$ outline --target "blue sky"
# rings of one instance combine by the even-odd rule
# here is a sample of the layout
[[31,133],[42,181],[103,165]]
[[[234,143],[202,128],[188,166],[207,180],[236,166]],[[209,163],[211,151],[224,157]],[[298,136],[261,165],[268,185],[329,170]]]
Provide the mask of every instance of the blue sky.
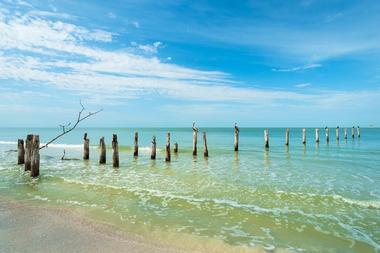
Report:
[[1,0],[0,8],[0,126],[53,126],[74,120],[81,99],[89,110],[105,109],[102,113],[84,123],[88,126],[189,126],[194,120],[201,126],[232,126],[236,121],[242,126],[325,126],[380,125],[380,1],[316,0],[289,1],[165,1],[136,0],[128,1],[11,1]]

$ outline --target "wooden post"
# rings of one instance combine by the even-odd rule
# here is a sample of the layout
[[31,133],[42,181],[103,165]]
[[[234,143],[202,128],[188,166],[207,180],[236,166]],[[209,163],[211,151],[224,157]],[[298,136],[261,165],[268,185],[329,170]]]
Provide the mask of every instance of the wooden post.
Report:
[[327,127],[325,127],[326,141],[326,143],[329,143],[329,128]]
[[104,141],[104,137],[101,137],[100,140],[99,147],[100,151],[99,162],[101,164],[105,164],[106,162],[106,146]]
[[199,128],[195,127],[195,122],[193,122],[193,128],[192,126],[193,132],[193,156],[196,156],[197,154],[197,137],[198,129]]
[[31,169],[31,158],[32,146],[33,136],[32,134],[28,134],[26,139],[25,146],[25,161],[24,170],[26,171],[30,171]]
[[339,141],[339,126],[337,126],[336,131],[336,140]]
[[303,128],[302,133],[302,142],[305,146],[306,142],[306,130],[307,129]]
[[87,133],[85,133],[84,136],[84,147],[83,156],[83,160],[89,160],[89,143],[90,141],[87,137]]
[[176,141],[174,144],[174,153],[178,153],[178,144]]
[[118,146],[117,135],[115,134],[113,134],[112,145],[112,149],[113,153],[112,157],[113,161],[113,167],[117,168],[118,166],[119,168],[119,153]]
[[40,156],[39,152],[40,146],[39,135],[33,135],[32,143],[31,148],[31,176],[34,177],[38,177],[39,175],[40,160]]
[[24,140],[22,139],[18,139],[18,164],[24,164],[25,162],[25,157]]
[[289,128],[286,129],[286,130],[285,145],[288,146],[289,144]]
[[353,125],[351,133],[353,139],[355,136],[355,128]]
[[316,136],[316,143],[319,143],[319,130],[320,129],[316,128],[316,134],[315,132]]
[[347,128],[345,128],[344,131],[344,139],[347,139]]
[[170,146],[170,134],[168,131],[167,136],[166,151],[166,156],[165,160],[166,162],[170,162],[171,161]]
[[235,128],[234,126],[235,132],[234,147],[234,151],[238,151],[239,143],[239,134],[240,130],[237,125],[237,123],[235,123]]
[[269,131],[270,130],[266,129],[264,131],[264,138],[265,144],[265,148],[269,148]]
[[153,136],[152,139],[151,155],[151,159],[154,160],[156,159],[156,136]]
[[360,127],[358,125],[357,130],[357,137],[360,138]]
[[208,153],[207,142],[206,133],[204,130],[203,135],[204,149],[204,157],[208,157]]
[[134,137],[134,157],[138,157],[138,133],[136,130]]

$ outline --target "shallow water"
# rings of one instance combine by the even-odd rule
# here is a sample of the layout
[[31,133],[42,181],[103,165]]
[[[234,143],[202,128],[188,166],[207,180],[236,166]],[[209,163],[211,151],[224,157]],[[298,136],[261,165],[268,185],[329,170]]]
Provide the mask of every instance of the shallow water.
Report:
[[[133,159],[132,152],[134,129],[77,129],[41,152],[41,176],[34,181],[23,171],[23,167],[16,165],[17,153],[4,151],[16,148],[16,138],[24,138],[28,132],[39,134],[43,143],[58,133],[59,129],[4,129],[0,130],[0,195],[26,202],[69,206],[82,209],[93,217],[139,233],[149,231],[188,234],[221,240],[229,244],[249,246],[262,245],[268,250],[283,248],[296,252],[380,252],[380,129],[361,129],[361,139],[351,139],[349,127],[349,140],[344,140],[342,127],[339,143],[335,139],[335,129],[330,129],[330,144],[325,144],[324,129],[320,128],[320,144],[315,145],[315,129],[307,129],[307,145],[302,145],[301,129],[290,129],[290,147],[285,147],[285,129],[269,129],[271,147],[267,151],[263,146],[263,128],[241,129],[239,153],[233,151],[233,129],[221,128],[206,128],[210,158],[204,160],[201,133],[198,138],[198,157],[194,158],[191,151],[192,130],[183,128],[161,129],[145,128],[139,129],[139,159]],[[120,149],[120,168],[112,169],[111,150],[107,150],[107,165],[99,165],[97,145],[100,137],[104,135],[109,146],[113,132],[118,134]],[[64,148],[67,157],[81,159],[82,155],[82,136],[87,131],[91,142],[90,161],[60,161]],[[172,143],[179,143],[179,155],[172,154],[172,163],[163,162],[166,131],[171,133]],[[150,142],[153,135],[157,136],[158,152],[156,161],[150,161]]]

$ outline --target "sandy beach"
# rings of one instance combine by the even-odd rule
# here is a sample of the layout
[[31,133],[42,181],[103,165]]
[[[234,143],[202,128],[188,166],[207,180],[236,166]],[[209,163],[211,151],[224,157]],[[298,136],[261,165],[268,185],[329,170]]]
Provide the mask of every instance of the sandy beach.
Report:
[[175,253],[184,252],[192,252],[169,247],[158,243],[149,242],[140,237],[127,234],[121,231],[116,230],[104,224],[96,224],[79,216],[73,212],[62,208],[54,208],[29,206],[14,202],[7,202],[1,201],[0,206],[0,251],[5,252],[137,252],[154,252],[158,253],[165,252]]
[[218,252],[265,252],[265,250],[258,248],[249,248],[232,247],[228,245],[220,244],[212,245],[192,245],[198,249],[193,250],[185,249],[158,241],[154,241],[116,229],[112,226],[102,223],[98,223],[86,218],[71,210],[64,208],[34,206],[12,201],[5,200],[0,200],[0,252],[123,252],[138,253],[142,252],[163,253]]

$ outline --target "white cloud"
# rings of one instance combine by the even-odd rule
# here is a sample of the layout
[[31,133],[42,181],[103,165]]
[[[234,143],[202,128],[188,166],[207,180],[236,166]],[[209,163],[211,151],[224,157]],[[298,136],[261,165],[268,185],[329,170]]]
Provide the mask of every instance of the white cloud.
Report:
[[[34,82],[61,90],[69,91],[94,103],[112,104],[123,103],[127,100],[139,98],[149,95],[161,96],[174,99],[221,102],[230,102],[265,105],[287,103],[315,104],[322,100],[326,104],[332,103],[335,96],[338,101],[351,101],[356,94],[344,93],[329,93],[309,94],[286,91],[239,87],[237,83],[232,80],[229,74],[218,71],[205,71],[184,67],[169,63],[165,63],[156,57],[138,55],[134,53],[135,47],[154,54],[162,45],[161,41],[146,45],[132,44],[133,48],[128,48],[121,50],[110,50],[88,45],[87,41],[112,43],[114,34],[106,31],[86,28],[65,22],[46,20],[46,16],[32,16],[31,14],[16,16],[3,12],[4,18],[0,19],[0,74],[0,79]],[[310,64],[301,68],[305,69],[321,66],[320,64]],[[347,96],[351,100],[344,100]]]
[[295,87],[300,88],[310,87],[312,84],[310,83],[301,83],[296,85],[295,86]]
[[310,64],[303,66],[299,67],[287,68],[274,68],[271,70],[278,72],[293,72],[305,70],[310,69],[323,67],[322,66],[321,64],[317,64],[313,63],[314,64]]
[[140,28],[140,26],[139,22],[135,21],[133,21],[132,24],[135,28]]

